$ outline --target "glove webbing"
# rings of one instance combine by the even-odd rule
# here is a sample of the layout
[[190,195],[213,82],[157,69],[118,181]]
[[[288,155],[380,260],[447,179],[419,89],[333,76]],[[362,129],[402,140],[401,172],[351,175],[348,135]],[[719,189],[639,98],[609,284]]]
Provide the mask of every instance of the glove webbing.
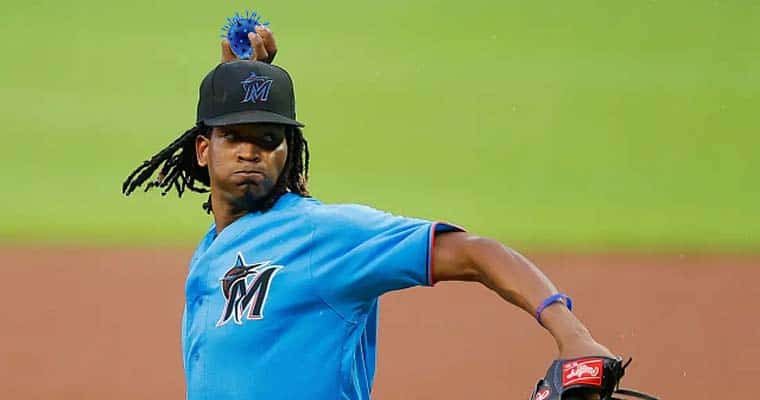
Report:
[[[619,388],[619,380],[618,384],[612,394],[617,394],[632,397],[639,398],[645,400],[659,400],[659,398],[645,393],[630,389]],[[625,370],[632,361],[630,356],[628,360],[622,367],[622,371],[621,378],[624,374]],[[610,400],[625,400],[623,399],[614,397],[610,397]]]

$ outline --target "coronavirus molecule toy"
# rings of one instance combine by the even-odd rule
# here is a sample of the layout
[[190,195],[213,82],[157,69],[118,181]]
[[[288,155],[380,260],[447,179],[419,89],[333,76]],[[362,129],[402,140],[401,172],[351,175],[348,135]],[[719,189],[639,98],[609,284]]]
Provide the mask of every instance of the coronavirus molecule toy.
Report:
[[225,24],[222,28],[223,34],[220,36],[228,38],[232,50],[239,59],[249,59],[252,55],[252,49],[247,33],[256,32],[256,26],[268,26],[271,24],[267,21],[262,23],[262,17],[255,11],[246,11],[244,15],[236,12],[232,17],[228,17]]

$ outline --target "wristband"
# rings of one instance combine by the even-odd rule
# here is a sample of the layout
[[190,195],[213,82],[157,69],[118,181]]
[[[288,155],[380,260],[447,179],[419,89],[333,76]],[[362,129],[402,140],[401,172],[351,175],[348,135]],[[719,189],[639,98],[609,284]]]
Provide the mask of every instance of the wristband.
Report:
[[545,308],[554,303],[559,302],[565,304],[568,309],[572,311],[572,301],[570,297],[561,293],[557,293],[548,297],[538,306],[535,317],[539,323],[543,326],[541,319],[541,314]]

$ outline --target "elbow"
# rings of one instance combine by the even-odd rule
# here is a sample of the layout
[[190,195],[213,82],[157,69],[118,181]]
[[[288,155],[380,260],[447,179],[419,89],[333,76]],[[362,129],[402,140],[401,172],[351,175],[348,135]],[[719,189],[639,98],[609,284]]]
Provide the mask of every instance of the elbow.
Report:
[[510,250],[500,242],[493,239],[482,237],[473,237],[468,240],[467,252],[470,262],[467,264],[471,267],[467,269],[466,274],[468,278],[467,280],[480,282],[490,287],[494,274],[494,268],[498,268],[497,258],[506,252],[511,254]]
[[488,286],[492,285],[495,278],[500,274],[499,270],[503,265],[505,256],[511,258],[511,253],[506,247],[495,240],[462,232],[442,235],[436,239],[435,254],[436,264],[434,281],[469,281],[480,282]]

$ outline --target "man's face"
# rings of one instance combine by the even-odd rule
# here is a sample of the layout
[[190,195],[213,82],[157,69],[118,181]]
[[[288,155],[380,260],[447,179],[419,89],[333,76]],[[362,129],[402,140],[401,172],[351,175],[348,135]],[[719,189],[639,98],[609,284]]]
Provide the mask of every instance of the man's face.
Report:
[[282,173],[286,163],[288,151],[285,126],[273,124],[240,124],[213,128],[208,137],[200,136],[196,139],[196,152],[198,165],[208,167],[212,193],[215,197],[227,202],[236,210],[253,210],[259,202],[269,194]]

